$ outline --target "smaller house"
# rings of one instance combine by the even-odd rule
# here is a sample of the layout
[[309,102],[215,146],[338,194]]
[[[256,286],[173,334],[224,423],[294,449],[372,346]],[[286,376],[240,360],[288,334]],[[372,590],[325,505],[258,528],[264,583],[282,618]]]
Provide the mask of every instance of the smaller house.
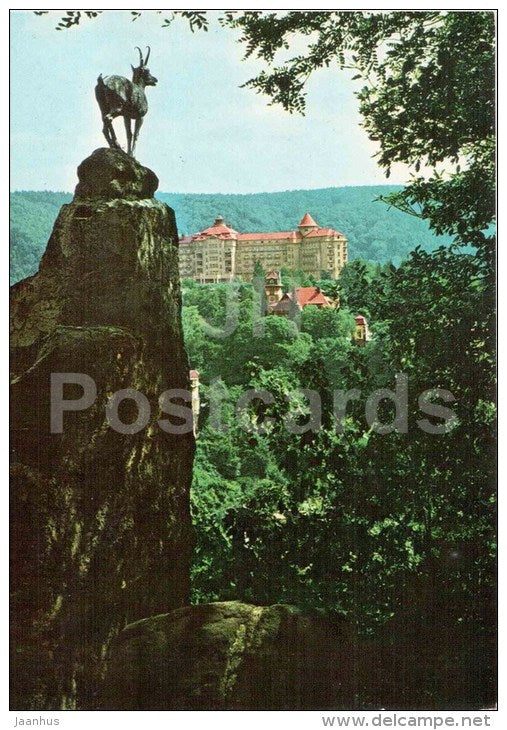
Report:
[[319,287],[300,287],[283,295],[277,303],[271,306],[268,306],[268,310],[275,315],[284,316],[288,316],[294,306],[295,306],[301,311],[308,306],[314,306],[319,308],[330,307],[331,305],[329,300],[321,291]]
[[361,315],[357,315],[355,318],[355,328],[353,337],[353,341],[359,346],[364,346],[367,342],[371,340],[371,335],[369,330],[367,321],[365,317]]

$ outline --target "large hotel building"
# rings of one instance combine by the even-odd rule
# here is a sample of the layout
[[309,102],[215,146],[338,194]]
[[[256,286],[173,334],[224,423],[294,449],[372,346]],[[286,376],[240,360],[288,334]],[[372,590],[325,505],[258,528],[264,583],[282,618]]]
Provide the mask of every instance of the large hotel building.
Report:
[[224,282],[238,280],[252,280],[256,261],[266,270],[278,270],[284,267],[294,270],[300,270],[319,279],[325,273],[336,279],[347,260],[347,241],[344,235],[330,228],[321,228],[307,212],[299,223],[297,230],[281,232],[239,233],[225,224],[222,217],[218,217],[212,226],[195,235],[180,239],[179,252],[180,277],[193,279],[201,283]]

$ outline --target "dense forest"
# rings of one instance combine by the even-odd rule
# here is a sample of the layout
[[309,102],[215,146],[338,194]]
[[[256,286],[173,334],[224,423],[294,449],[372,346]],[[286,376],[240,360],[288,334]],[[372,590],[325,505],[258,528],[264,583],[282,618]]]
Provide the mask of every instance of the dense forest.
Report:
[[[323,289],[341,296],[340,310],[307,308],[297,317],[262,317],[262,289],[249,284],[205,285],[185,282],[183,316],[186,344],[191,366],[200,370],[202,406],[192,494],[196,544],[192,578],[194,602],[236,598],[263,605],[276,602],[293,603],[328,615],[347,616],[364,636],[394,647],[402,640],[421,660],[403,696],[409,705],[416,695],[421,703],[483,702],[493,691],[493,676],[488,669],[494,649],[494,441],[489,316],[478,316],[485,304],[479,261],[468,254],[457,256],[444,247],[430,255],[418,249],[399,268],[352,262],[337,281],[320,281]],[[399,432],[391,425],[397,414],[388,396],[378,408],[378,422],[369,425],[365,419],[365,403],[376,388],[395,390],[396,372],[408,377],[407,433]],[[443,412],[428,419],[441,433],[429,433],[421,428],[426,399],[441,408],[443,404],[436,387],[450,391],[454,418],[444,422]],[[446,666],[472,667],[467,699],[457,697],[453,678],[446,675]],[[372,322],[373,338],[364,348],[353,343],[354,315],[360,312]],[[357,399],[349,403],[341,428],[336,427],[334,392],[357,389]],[[239,400],[248,388],[270,393],[272,404],[256,400],[246,406]],[[307,389],[319,394],[321,413],[311,411]]]
[[[427,250],[432,250],[442,243],[448,243],[450,238],[434,236],[426,222],[412,216],[408,216],[376,199],[379,195],[386,195],[400,189],[387,186],[365,186],[239,195],[158,193],[158,197],[175,209],[180,235],[191,234],[210,226],[218,214],[223,215],[227,223],[240,232],[261,231],[294,230],[305,211],[309,211],[320,225],[333,227],[346,235],[349,242],[349,257],[382,263],[391,261],[397,265],[418,245]],[[35,272],[61,205],[72,200],[68,193],[19,191],[11,194],[11,284]]]

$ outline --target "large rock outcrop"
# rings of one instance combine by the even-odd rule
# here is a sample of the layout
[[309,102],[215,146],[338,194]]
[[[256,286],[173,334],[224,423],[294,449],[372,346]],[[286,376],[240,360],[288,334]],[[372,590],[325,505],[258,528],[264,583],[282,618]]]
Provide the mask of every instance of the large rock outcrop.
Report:
[[351,630],[345,622],[333,622],[307,616],[296,608],[284,604],[262,607],[236,602],[220,602],[179,609],[167,614],[141,620],[129,626],[119,635],[111,650],[102,705],[104,709],[127,710],[252,710],[351,709],[357,705],[361,690],[360,667]]
[[104,709],[127,710],[344,710],[416,709],[421,710],[478,709],[495,706],[495,689],[492,668],[486,657],[495,655],[481,642],[459,643],[439,630],[437,622],[428,633],[417,636],[417,631],[407,634],[405,626],[396,634],[394,626],[375,638],[358,635],[346,619],[309,615],[294,607],[286,605],[256,606],[233,601],[187,607],[136,622],[126,627],[113,642],[108,659],[101,705]]
[[[12,431],[11,541],[12,647],[11,708],[16,709],[95,708],[108,645],[127,623],[187,604],[191,534],[188,499],[194,447],[192,432],[172,436],[158,427],[160,394],[168,388],[188,389],[188,366],[182,339],[176,227],[173,210],[152,197],[158,183],[156,175],[120,151],[99,149],[81,164],[75,198],[60,211],[38,273],[14,286],[11,299]],[[82,373],[94,379],[97,391],[94,403],[84,410],[63,413],[63,433],[50,432],[50,380],[53,373]],[[105,408],[111,394],[128,387],[145,395],[152,411],[148,425],[135,433],[118,433],[107,422]],[[118,412],[123,423],[135,421],[139,411],[133,400],[125,400]],[[79,384],[64,386],[64,399],[79,399],[83,391]]]

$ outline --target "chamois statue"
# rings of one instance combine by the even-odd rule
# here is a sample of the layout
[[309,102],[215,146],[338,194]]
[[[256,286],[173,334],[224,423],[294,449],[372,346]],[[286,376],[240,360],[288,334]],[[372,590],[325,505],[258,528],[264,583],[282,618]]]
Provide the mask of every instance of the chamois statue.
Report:
[[[143,119],[148,110],[148,105],[145,92],[145,86],[156,86],[157,80],[146,67],[150,54],[150,46],[144,61],[140,47],[136,47],[140,56],[140,63],[138,67],[132,66],[133,77],[131,81],[124,77],[116,75],[107,76],[103,78],[101,74],[97,80],[95,91],[96,98],[101,112],[103,124],[103,132],[110,148],[121,149],[116,137],[112,122],[118,116],[123,116],[126,131],[127,143],[127,153],[133,157],[136,144]],[[131,120],[135,120],[134,131],[132,135]]]

